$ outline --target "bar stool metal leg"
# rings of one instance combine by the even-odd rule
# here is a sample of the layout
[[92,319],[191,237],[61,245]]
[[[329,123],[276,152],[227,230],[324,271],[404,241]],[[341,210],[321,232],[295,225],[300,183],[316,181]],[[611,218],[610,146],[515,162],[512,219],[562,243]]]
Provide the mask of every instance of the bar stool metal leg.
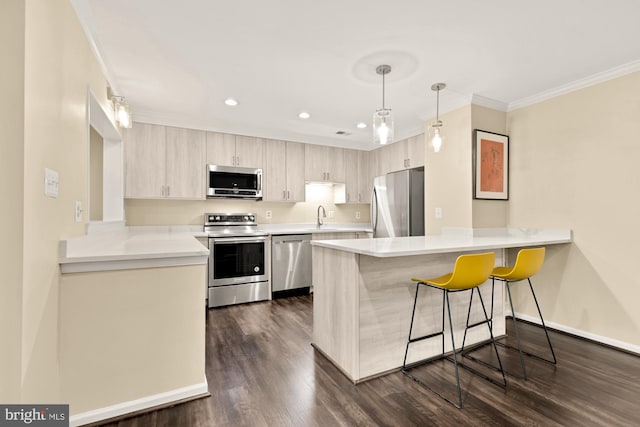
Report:
[[[512,316],[513,323],[516,337],[517,345],[517,349],[519,353],[520,361],[523,374],[523,379],[526,381],[527,377],[525,365],[523,353],[520,340],[519,332],[515,315],[515,311],[510,290],[510,282],[505,282],[505,286],[507,290]],[[501,345],[507,347],[507,345],[501,343]]]
[[531,356],[550,363],[556,364],[557,360],[549,336],[548,331],[541,312],[532,284],[530,278],[528,280],[530,289],[532,293],[540,318],[546,337],[552,355],[553,361],[533,354],[528,354]]

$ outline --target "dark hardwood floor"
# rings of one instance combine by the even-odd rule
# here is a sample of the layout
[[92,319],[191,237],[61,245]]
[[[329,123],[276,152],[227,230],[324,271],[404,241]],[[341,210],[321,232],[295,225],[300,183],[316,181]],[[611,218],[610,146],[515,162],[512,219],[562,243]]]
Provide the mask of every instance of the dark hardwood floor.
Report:
[[[520,375],[517,351],[499,349],[509,375],[507,389],[502,389],[462,369],[464,409],[457,409],[399,372],[357,385],[353,384],[311,347],[312,317],[312,298],[304,296],[211,310],[207,318],[206,371],[211,397],[106,424],[113,427],[156,426],[456,426],[464,425],[479,426],[640,426],[640,358],[632,355],[559,333],[550,333],[559,363],[555,366],[527,357],[526,362],[529,377],[526,382],[514,375]],[[455,393],[452,363],[442,361],[417,368],[417,374],[428,376],[433,382]],[[537,326],[522,324],[522,334],[529,350],[543,352],[545,343],[543,331]],[[476,353],[482,357],[485,348]]]

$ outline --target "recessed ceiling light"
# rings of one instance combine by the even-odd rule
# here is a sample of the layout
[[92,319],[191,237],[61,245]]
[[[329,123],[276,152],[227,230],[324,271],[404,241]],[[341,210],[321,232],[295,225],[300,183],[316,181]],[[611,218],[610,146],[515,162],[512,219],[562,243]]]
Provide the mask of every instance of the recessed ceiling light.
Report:
[[367,124],[363,122],[361,122],[356,125],[358,129],[363,129],[367,127]]
[[299,118],[304,119],[308,119],[312,116],[307,112],[302,112],[298,114]]
[[229,98],[224,101],[224,103],[228,106],[236,106],[238,105],[238,101],[232,98]]

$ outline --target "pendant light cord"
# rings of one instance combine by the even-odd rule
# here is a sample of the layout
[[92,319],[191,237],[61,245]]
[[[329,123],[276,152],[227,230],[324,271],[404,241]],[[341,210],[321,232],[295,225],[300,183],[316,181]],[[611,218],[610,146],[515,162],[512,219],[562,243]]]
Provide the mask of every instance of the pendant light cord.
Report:
[[386,72],[383,72],[382,75],[383,82],[382,99],[382,108],[385,109],[385,76]]
[[436,122],[439,121],[439,93],[440,89],[438,87],[437,94],[437,113]]

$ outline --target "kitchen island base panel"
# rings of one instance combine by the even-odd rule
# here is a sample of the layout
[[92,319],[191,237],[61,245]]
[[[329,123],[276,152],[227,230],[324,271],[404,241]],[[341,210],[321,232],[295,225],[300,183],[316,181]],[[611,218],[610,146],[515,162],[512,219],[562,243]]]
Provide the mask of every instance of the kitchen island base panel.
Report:
[[[448,253],[399,257],[379,258],[320,247],[314,247],[313,257],[314,311],[313,343],[355,383],[399,369],[402,365],[407,339],[416,284],[411,281],[411,277],[435,277],[450,272],[459,253]],[[418,299],[413,336],[423,335],[440,330],[442,323],[442,292],[421,289]],[[470,292],[450,295],[456,347],[461,348],[466,321]],[[416,343],[409,350],[408,363],[413,363],[442,353],[442,341],[440,337]],[[505,334],[503,287],[496,284],[494,298],[493,325],[494,335],[499,336]],[[490,337],[487,328],[471,328],[467,333],[466,346],[486,340]],[[476,295],[472,306],[470,324],[483,318],[482,307]],[[487,282],[480,287],[487,311],[491,309],[491,281]],[[502,265],[503,250],[496,250],[496,265]],[[445,353],[452,350],[450,340],[445,340]],[[448,324],[445,329],[448,336]]]
[[[139,401],[148,403],[151,407],[159,404],[157,396],[185,389],[198,396],[204,392],[201,386],[205,377],[205,311],[202,307],[204,301],[202,287],[206,274],[206,264],[201,265],[63,274],[60,287],[60,364],[62,396],[66,402],[71,402],[71,415],[100,411],[106,416],[114,416],[113,410],[105,411],[115,405],[119,408],[144,409],[130,403]],[[181,394],[177,398],[192,397]]]

